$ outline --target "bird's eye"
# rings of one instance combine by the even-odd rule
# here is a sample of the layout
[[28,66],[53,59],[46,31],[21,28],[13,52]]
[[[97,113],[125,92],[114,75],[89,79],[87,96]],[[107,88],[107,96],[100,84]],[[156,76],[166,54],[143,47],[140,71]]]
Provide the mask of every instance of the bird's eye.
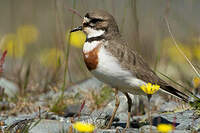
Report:
[[96,23],[104,20],[100,19],[93,19],[89,22],[94,23]]

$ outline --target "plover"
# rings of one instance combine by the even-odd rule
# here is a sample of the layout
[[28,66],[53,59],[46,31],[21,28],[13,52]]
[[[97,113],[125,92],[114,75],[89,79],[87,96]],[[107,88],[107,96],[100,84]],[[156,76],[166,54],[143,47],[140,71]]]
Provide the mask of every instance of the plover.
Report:
[[85,33],[87,37],[83,47],[83,51],[84,59],[86,65],[89,71],[97,78],[107,84],[116,89],[116,105],[109,123],[107,127],[109,128],[116,113],[117,109],[119,105],[119,101],[117,95],[118,90],[122,92],[126,95],[128,104],[128,118],[126,126],[128,128],[129,126],[132,101],[128,93],[135,95],[144,95],[144,92],[140,88],[143,84],[149,83],[156,84],[160,86],[159,90],[177,97],[181,99],[186,102],[188,101],[188,96],[182,92],[174,88],[167,83],[163,80],[159,78],[156,74],[148,65],[141,56],[134,51],[129,48],[127,43],[123,39],[120,33],[116,22],[113,16],[107,12],[102,10],[96,10],[87,13],[84,17],[83,21],[82,26],[76,28],[71,31],[72,32],[79,30],[81,30]]

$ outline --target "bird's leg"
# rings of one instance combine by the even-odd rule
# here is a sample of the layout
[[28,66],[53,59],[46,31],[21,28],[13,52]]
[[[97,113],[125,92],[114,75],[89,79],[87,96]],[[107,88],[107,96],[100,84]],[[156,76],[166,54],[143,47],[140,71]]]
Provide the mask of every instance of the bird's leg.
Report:
[[109,129],[111,127],[113,119],[114,119],[116,113],[120,103],[118,95],[118,89],[115,88],[114,90],[115,94],[115,107],[112,113],[111,119],[110,119],[108,124],[106,128],[107,129]]
[[126,125],[126,128],[129,128],[130,126],[130,120],[131,114],[132,100],[130,96],[129,96],[127,92],[124,93],[127,98],[128,108],[128,117]]

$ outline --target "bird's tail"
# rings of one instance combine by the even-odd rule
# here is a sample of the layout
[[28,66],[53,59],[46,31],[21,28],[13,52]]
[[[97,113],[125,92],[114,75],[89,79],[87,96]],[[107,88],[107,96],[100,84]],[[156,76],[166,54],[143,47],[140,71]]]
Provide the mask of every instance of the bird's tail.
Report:
[[173,87],[171,86],[161,86],[161,90],[174,96],[188,103],[189,99],[189,96],[182,92],[181,92]]

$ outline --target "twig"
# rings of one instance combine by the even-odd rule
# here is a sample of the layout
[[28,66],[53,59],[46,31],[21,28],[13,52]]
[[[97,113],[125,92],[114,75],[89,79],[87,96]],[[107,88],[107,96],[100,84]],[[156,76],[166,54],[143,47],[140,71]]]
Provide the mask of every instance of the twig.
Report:
[[69,127],[68,133],[73,133],[73,128],[71,124]]
[[7,50],[5,50],[2,55],[0,61],[0,73],[4,72],[3,71],[3,65],[5,61],[6,53],[7,55]]
[[38,112],[38,116],[40,120],[41,118],[41,107],[39,105]]
[[83,100],[83,101],[80,108],[78,115],[78,118],[80,118],[81,113],[85,105],[85,100]]
[[199,78],[200,76],[200,75],[194,66],[184,53],[180,48],[178,45],[178,44],[175,39],[171,31],[169,22],[168,21],[167,17],[163,17],[165,18],[165,22],[166,22],[169,33],[176,47],[181,54],[187,61],[189,64],[193,69],[197,75]]
[[174,116],[173,123],[173,128],[172,133],[174,133],[174,131],[176,127],[176,116]]
[[68,8],[68,11],[72,12],[72,13],[77,15],[78,16],[83,19],[83,17],[79,14],[81,13],[77,13],[79,12],[74,9],[70,8]]

